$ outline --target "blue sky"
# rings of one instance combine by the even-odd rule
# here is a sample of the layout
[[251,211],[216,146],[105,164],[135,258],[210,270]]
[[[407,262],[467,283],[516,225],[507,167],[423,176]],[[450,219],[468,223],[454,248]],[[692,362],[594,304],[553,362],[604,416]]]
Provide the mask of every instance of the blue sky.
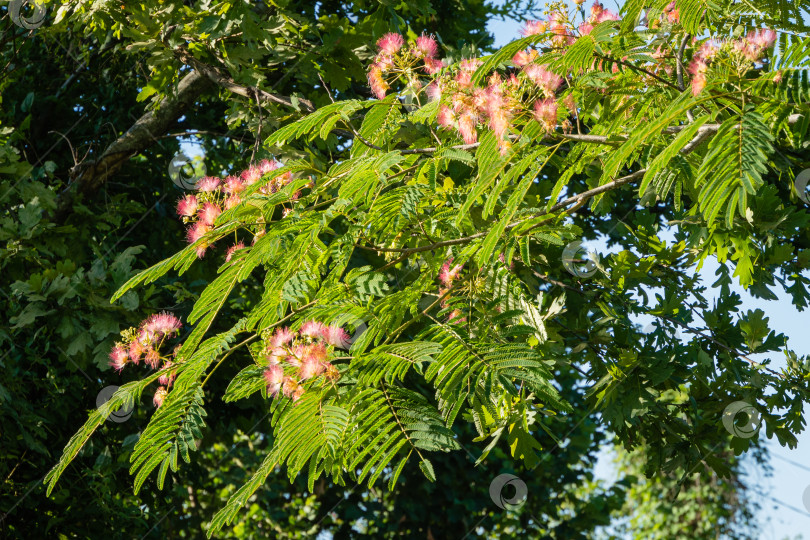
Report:
[[[804,491],[810,488],[810,461],[808,451],[810,447],[810,433],[806,431],[798,436],[798,447],[793,450],[781,446],[776,439],[766,441],[772,456],[773,477],[765,477],[762,469],[750,460],[746,467],[747,477],[745,481],[755,491],[762,508],[757,517],[762,525],[762,540],[780,540],[799,537],[810,530],[810,512],[804,507],[803,498]],[[742,310],[762,309],[770,319],[771,327],[789,338],[789,347],[801,355],[810,353],[810,340],[807,333],[810,328],[810,311],[800,312],[792,305],[790,297],[782,292],[777,300],[770,301],[753,298],[738,285],[732,289],[739,294],[743,300]],[[518,37],[520,24],[514,21],[491,21],[488,27],[496,36],[496,46],[502,46]],[[607,453],[600,459],[596,472],[598,477],[608,482],[616,480],[616,471],[611,462],[611,456]],[[719,265],[713,258],[699,272],[703,285],[708,286],[715,281],[715,273]],[[771,368],[778,370],[785,366],[784,356],[780,354],[770,355],[772,361]],[[615,2],[604,1],[606,7],[619,13],[620,5]],[[604,255],[609,252],[605,244],[596,244],[592,247]],[[718,296],[707,291],[706,296],[710,301]],[[753,360],[762,360],[764,355],[753,355]],[[672,234],[663,234],[662,238],[671,239]],[[765,434],[763,429],[759,436],[763,438]]]

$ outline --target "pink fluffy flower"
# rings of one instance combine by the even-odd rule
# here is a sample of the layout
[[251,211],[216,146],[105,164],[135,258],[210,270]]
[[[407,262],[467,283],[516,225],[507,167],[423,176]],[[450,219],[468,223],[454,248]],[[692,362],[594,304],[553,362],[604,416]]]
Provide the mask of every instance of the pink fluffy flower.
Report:
[[459,88],[466,89],[471,89],[473,85],[472,82],[472,73],[467,71],[459,71],[455,77],[455,81]]
[[299,387],[299,385],[297,381],[291,377],[287,376],[282,379],[282,390],[283,394],[287,397],[291,397]]
[[178,201],[177,208],[177,214],[182,217],[191,217],[195,215],[198,208],[198,202],[196,197],[191,194],[187,194],[186,196]]
[[702,58],[696,55],[690,64],[687,70],[692,76],[691,84],[692,90],[692,95],[697,96],[705,88],[707,80],[706,75],[708,68],[706,61]]
[[505,155],[511,145],[507,136],[510,126],[510,114],[506,106],[500,78],[496,73],[490,78],[488,86],[484,94],[485,101],[484,108],[489,118],[489,126],[496,138],[501,155]]
[[267,391],[275,396],[281,388],[281,384],[284,379],[284,369],[278,365],[273,365],[264,370],[264,379],[267,384]]
[[461,70],[465,72],[472,73],[476,71],[478,67],[482,64],[481,60],[477,58],[466,59],[461,61],[459,65]]
[[309,349],[307,353],[307,357],[311,359],[317,360],[320,362],[324,362],[328,356],[328,352],[326,346],[321,342],[309,344]]
[[383,78],[382,71],[379,66],[372,64],[372,65],[367,76],[373,94],[380,100],[384,98],[389,87],[389,86]]
[[422,35],[416,39],[415,48],[419,55],[425,58],[435,58],[438,53],[438,45],[435,39],[431,36]]
[[334,381],[340,377],[340,373],[338,369],[332,364],[328,362],[324,362],[325,371],[325,375],[327,379]]
[[224,201],[223,206],[226,211],[237,206],[241,201],[240,195],[232,194]]
[[544,21],[529,20],[525,23],[520,32],[524,36],[528,36],[541,34],[545,33],[548,29],[548,24]]
[[280,163],[274,160],[263,159],[259,162],[258,167],[261,174],[266,174],[281,167]]
[[125,366],[128,360],[128,353],[120,343],[119,343],[114,346],[109,355],[110,361],[109,365],[116,369],[119,373]]
[[137,340],[133,340],[129,345],[128,354],[129,357],[132,362],[137,365],[139,362],[142,355],[143,355],[144,349],[143,345]]
[[450,108],[445,105],[441,105],[437,117],[437,122],[441,127],[448,128],[454,127],[456,120],[455,114]]
[[186,237],[190,245],[194,243],[205,235],[211,228],[202,222],[198,222],[188,228],[187,232]]
[[718,44],[711,40],[704,42],[698,50],[696,57],[705,61],[710,61],[714,59],[717,54],[719,50]]
[[576,116],[577,113],[576,102],[573,94],[569,93],[563,98],[561,102],[566,108],[570,114]]
[[477,116],[475,112],[471,110],[466,110],[459,116],[458,123],[458,130],[466,144],[472,144],[477,142],[477,133],[476,128],[477,120]]
[[432,75],[438,73],[444,67],[444,63],[440,59],[432,58],[424,58],[424,69],[427,74]]
[[553,35],[551,39],[552,43],[555,47],[563,47],[572,44],[576,38],[569,33],[566,25],[567,21],[567,16],[558,10],[549,15],[550,30]]
[[141,328],[156,342],[161,337],[171,335],[178,333],[182,325],[179,319],[172,314],[167,312],[161,312],[150,316],[142,323]]
[[152,369],[156,369],[160,362],[160,357],[158,351],[152,348],[148,348],[145,357],[145,363]]
[[604,10],[604,6],[597,0],[595,0],[590,9],[590,20],[596,21],[601,14]]
[[[159,377],[158,381],[160,385],[166,386],[168,389],[172,385],[174,380],[176,377],[176,373],[173,371],[169,371]],[[170,361],[166,361],[164,364],[164,369],[173,366],[173,363]]]
[[536,100],[534,107],[534,118],[548,131],[553,131],[557,124],[557,113],[558,105],[554,99]]
[[262,177],[262,173],[260,168],[256,166],[251,165],[240,174],[240,176],[245,184],[249,186],[253,184],[257,181]]
[[156,408],[159,408],[164,402],[168,394],[167,390],[164,386],[160,386],[156,391],[153,398],[153,403]]
[[323,340],[330,345],[347,350],[351,344],[349,341],[350,337],[342,327],[335,325],[329,325],[323,327],[322,334]]
[[448,287],[452,286],[453,281],[457,279],[463,269],[463,265],[456,265],[451,268],[453,262],[453,258],[449,258],[442,266],[439,275],[439,279],[444,286]]
[[377,45],[380,51],[392,55],[398,52],[403,46],[405,42],[403,36],[397,33],[390,32],[385,34],[377,41]]
[[323,328],[323,324],[319,322],[314,320],[310,320],[303,324],[300,330],[300,334],[303,336],[313,338],[313,339],[320,338]]
[[159,337],[152,332],[145,328],[145,324],[148,318],[143,321],[139,327],[137,334],[137,341],[141,344],[146,348],[150,347],[154,343],[158,341]]
[[222,212],[221,207],[209,202],[205,202],[198,212],[199,222],[208,227],[212,226],[215,220]]
[[290,328],[286,327],[282,328],[278,328],[271,338],[270,343],[272,347],[282,347],[289,344],[293,339],[295,335]]
[[281,388],[281,384],[279,383],[269,383],[267,386],[267,391],[271,396],[276,397],[280,392]]
[[394,57],[391,55],[383,51],[378,54],[371,65],[379,68],[382,73],[384,73],[390,70],[394,67]]
[[705,73],[698,73],[692,77],[691,84],[691,89],[693,96],[699,95],[705,87],[707,83],[707,79]]
[[513,56],[512,61],[513,64],[518,67],[522,67],[528,64],[534,60],[539,54],[533,49],[529,50],[523,50],[519,51]]
[[[592,19],[594,23],[599,23],[607,21],[619,21],[619,16],[613,12],[605,9],[599,2],[595,2],[592,8]],[[598,5],[599,7],[596,13],[594,15],[594,10]]]
[[436,101],[441,99],[442,91],[441,87],[435,80],[425,87],[425,93],[429,100],[430,101]]
[[295,367],[299,367],[303,359],[307,352],[306,347],[302,344],[298,344],[300,345],[295,345],[292,349],[292,354],[286,357],[285,359],[287,363]]
[[759,30],[752,30],[746,37],[741,39],[735,43],[735,49],[742,53],[745,58],[752,62],[758,62],[766,50],[774,45],[776,38],[776,33],[770,29],[761,29]]
[[245,248],[245,246],[243,242],[239,241],[228,249],[226,253],[226,257],[225,258],[226,262],[230,261],[235,251]]
[[240,193],[245,190],[245,185],[240,177],[234,176],[232,175],[225,178],[225,182],[224,189],[225,193],[230,194],[236,194]]
[[506,155],[511,145],[507,135],[510,125],[509,119],[504,110],[498,110],[490,113],[490,126],[496,138],[499,149],[500,155]]
[[212,192],[217,191],[220,187],[220,179],[216,177],[206,176],[201,178],[196,185],[198,191],[203,192]]
[[270,353],[265,355],[269,365],[278,365],[286,358],[287,354],[286,350],[280,347],[274,347],[270,352]]
[[[499,255],[498,259],[502,264],[506,265],[506,262],[505,255],[502,251]],[[514,269],[514,262],[510,261],[509,267],[510,271]]]
[[319,361],[312,359],[306,359],[302,364],[299,371],[299,375],[302,380],[306,380],[317,376],[321,374],[324,370],[324,366]]
[[679,21],[679,9],[677,9],[675,1],[671,1],[663,10],[668,22],[672,24],[677,24]]
[[750,41],[763,50],[768,49],[775,44],[777,36],[775,31],[771,29],[761,29],[750,33],[749,32],[748,38]]
[[469,96],[463,92],[455,92],[451,97],[450,101],[451,107],[454,113],[459,113],[463,111],[468,108],[469,104]]
[[539,65],[535,64],[531,64],[524,67],[523,70],[527,77],[539,87],[547,97],[553,97],[555,92],[563,82],[563,78]]
[[686,70],[692,75],[691,86],[693,95],[696,96],[701,93],[707,83],[708,64],[717,55],[719,48],[717,44],[710,40],[705,42],[701,45]]

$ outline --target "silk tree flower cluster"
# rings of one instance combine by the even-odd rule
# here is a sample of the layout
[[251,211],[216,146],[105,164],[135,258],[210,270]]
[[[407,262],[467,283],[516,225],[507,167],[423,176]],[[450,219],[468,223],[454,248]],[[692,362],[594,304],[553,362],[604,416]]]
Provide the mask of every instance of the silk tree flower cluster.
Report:
[[[536,62],[539,55],[535,49],[517,52],[512,63],[519,69],[505,77],[496,72],[490,76],[484,88],[472,84],[472,75],[481,63],[478,59],[463,60],[459,65],[453,77],[437,81],[441,102],[436,123],[447,129],[455,129],[467,145],[478,141],[478,126],[488,127],[494,134],[501,154],[505,155],[511,146],[511,134],[514,120],[523,117],[536,120],[547,133],[555,130],[558,125],[558,115],[559,111],[557,94],[564,82],[564,78]],[[559,100],[572,116],[576,114],[576,105],[572,94],[568,92]],[[562,127],[567,130],[571,123],[565,118]]]
[[[519,51],[512,58],[513,69],[505,75],[493,73],[482,87],[473,83],[473,75],[482,62],[474,58],[463,60],[447,69],[432,66],[438,48],[434,40],[423,36],[407,46],[403,35],[388,33],[378,41],[379,52],[369,71],[369,81],[375,95],[382,100],[390,86],[385,74],[398,78],[413,88],[423,88],[414,73],[419,61],[425,61],[424,70],[430,74],[438,74],[424,89],[429,100],[440,100],[437,122],[442,128],[457,132],[466,145],[478,143],[479,129],[490,129],[494,134],[500,153],[505,156],[517,134],[514,126],[533,120],[539,123],[545,133],[551,133],[561,128],[565,133],[572,129],[571,119],[577,116],[577,106],[573,91],[566,82],[566,78],[577,73],[557,73],[541,63],[538,49],[565,49],[582,36],[590,34],[596,25],[621,19],[597,0],[586,13],[583,9],[582,21],[578,24],[570,17],[564,4],[558,2],[550,6],[548,20],[526,22],[521,32],[524,36],[537,36],[534,47]],[[720,46],[712,42],[704,43],[695,54],[688,70],[692,77],[691,84],[693,95],[699,94],[706,85],[709,65],[720,49],[735,59],[737,69],[744,72],[752,62],[757,62],[776,40],[773,30],[755,30],[743,38]],[[652,53],[645,54],[647,72],[655,76],[672,77],[675,52],[667,45],[661,45]],[[672,2],[657,12],[657,19],[649,22],[650,9],[639,23],[652,28],[679,24],[680,16],[676,3]],[[613,73],[619,74],[617,62],[594,58],[593,68],[598,70],[609,64]],[[653,79],[651,75],[641,74],[646,78]]]
[[[620,21],[619,15],[608,9],[599,1],[595,1],[590,7],[587,17],[578,25],[570,19],[564,3],[557,3],[550,6],[548,21],[527,21],[520,32],[524,36],[549,34],[547,43],[553,47],[562,47],[573,44],[577,37],[590,34],[596,24],[608,21]],[[647,26],[652,29],[658,29],[663,22],[672,25],[679,23],[679,10],[674,0],[663,8],[657,20],[649,21],[650,10],[646,10],[645,14],[639,21],[640,26]],[[575,0],[579,8],[584,4],[584,0]]]
[[563,47],[573,44],[577,37],[589,35],[596,24],[607,21],[619,21],[619,16],[607,9],[599,2],[594,2],[590,10],[590,16],[577,26],[574,33],[574,23],[569,18],[565,10],[561,8],[551,10],[548,21],[527,21],[521,30],[522,36],[532,36],[549,34],[548,38],[549,44],[553,47]]
[[265,341],[264,356],[267,363],[267,368],[264,373],[268,393],[274,397],[283,396],[296,401],[305,393],[303,383],[308,380],[323,375],[327,380],[336,381],[340,375],[338,370],[329,360],[335,357],[334,348],[348,349],[350,345],[349,336],[342,327],[334,325],[325,325],[317,321],[312,320],[304,323],[297,332],[286,327],[278,329]]
[[691,83],[692,93],[696,96],[701,93],[707,83],[707,74],[709,73],[711,64],[722,59],[726,59],[730,61],[734,69],[741,75],[750,69],[752,63],[760,63],[767,52],[774,46],[776,39],[776,33],[770,29],[757,29],[738,39],[720,43],[713,40],[703,42],[693,57],[689,66],[688,71],[692,77]]
[[[264,159],[256,165],[250,166],[238,175],[227,176],[223,179],[217,177],[207,176],[200,179],[196,186],[197,190],[196,194],[188,194],[177,202],[177,214],[182,218],[184,223],[189,224],[186,237],[189,243],[193,244],[211,230],[216,219],[223,211],[234,207],[241,202],[241,194],[249,186],[256,183],[264,176],[281,167],[279,162]],[[260,193],[268,194],[275,193],[293,180],[293,174],[288,171],[274,177],[259,189]],[[241,241],[229,248],[226,254],[226,261],[230,260],[235,251],[245,247]],[[203,241],[196,249],[198,257],[202,258],[210,245]],[[297,192],[291,197],[295,200],[301,195]]]
[[[587,13],[583,10],[583,20],[578,24],[570,17],[563,3],[551,4],[547,21],[527,21],[521,30],[523,37],[538,36],[535,46],[545,49],[564,49],[574,43],[577,38],[590,34],[596,25],[607,22],[617,22],[621,20],[617,14],[607,8],[599,1],[594,1]],[[664,25],[673,25],[679,23],[679,11],[674,0],[660,12],[657,19],[649,21],[649,9],[640,20],[639,25],[657,29]],[[659,61],[666,55],[662,46],[651,57],[656,61],[651,71],[657,74],[661,69],[671,75],[672,67]],[[514,64],[520,67],[530,62],[538,56],[536,50],[530,49],[518,53],[513,59]],[[608,63],[603,60],[594,60],[593,69],[600,70]],[[618,66],[612,62],[612,73],[618,73]],[[577,6],[583,5],[585,1],[576,1]],[[623,61],[628,59],[624,56]]]
[[[440,297],[444,297],[440,304],[444,309],[448,306],[450,296],[445,296],[452,287],[455,281],[460,278],[464,265],[459,264],[453,265],[454,258],[447,259],[441,268],[438,277],[441,284],[439,291]],[[448,315],[448,322],[464,323],[467,318],[461,317],[462,313],[459,309],[454,309]]]
[[438,44],[432,36],[423,35],[407,43],[402,35],[395,33],[387,33],[377,41],[378,52],[373,63],[369,66],[368,81],[373,93],[379,99],[383,99],[390,88],[390,82],[395,79],[404,78],[408,86],[417,94],[423,85],[419,78],[420,70],[424,71],[427,75],[437,74],[442,68],[444,63],[437,57],[439,51]]
[[[440,303],[441,307],[446,308],[449,306],[450,295],[445,296],[452,288],[455,282],[460,279],[464,268],[464,264],[453,264],[454,258],[451,257],[445,261],[440,270],[438,275],[438,279],[440,283],[439,293],[439,297],[444,297]],[[466,317],[462,317],[462,311],[458,309],[454,309],[448,315],[448,322],[462,323],[466,321]],[[501,252],[498,257],[498,261],[503,265],[506,266],[505,254]],[[510,271],[514,269],[514,262],[510,262],[508,268]]]
[[[573,44],[577,37],[590,34],[595,25],[607,21],[616,21],[620,20],[618,15],[604,7],[600,2],[596,0],[591,7],[588,18],[576,26],[569,16],[564,5],[551,5],[548,21],[541,21],[535,20],[526,22],[521,30],[521,34],[525,37],[538,35],[546,37],[547,45],[553,48],[561,48]],[[579,6],[585,2],[577,2]]]
[[[122,341],[116,343],[110,353],[110,365],[120,373],[128,364],[138,365],[142,359],[153,370],[168,368],[174,365],[173,360],[175,356],[176,349],[170,354],[162,355],[160,351],[170,338],[177,336],[182,325],[178,318],[168,312],[163,312],[149,316],[136,328],[131,328],[122,332]],[[161,406],[177,374],[171,371],[159,378],[159,387],[154,396],[153,401],[156,408]]]

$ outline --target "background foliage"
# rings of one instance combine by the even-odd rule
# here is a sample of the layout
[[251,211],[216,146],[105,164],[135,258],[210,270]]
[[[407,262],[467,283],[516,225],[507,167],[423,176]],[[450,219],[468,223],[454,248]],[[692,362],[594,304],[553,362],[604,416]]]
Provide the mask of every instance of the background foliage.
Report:
[[[603,146],[567,141],[540,182],[529,184],[518,211],[506,173],[534,147],[518,143],[509,163],[483,134],[480,149],[403,157],[398,150],[433,144],[417,112],[371,103],[365,74],[377,39],[387,31],[437,34],[447,61],[492,51],[485,19],[506,12],[526,14],[525,6],[492,7],[480,2],[225,2],[50,3],[46,23],[30,32],[4,17],[1,140],[4,325],[0,388],[2,451],[0,508],[4,536],[127,537],[199,537],[238,489],[283,445],[272,428],[269,402],[257,393],[242,401],[222,400],[232,378],[253,361],[247,351],[237,351],[205,385],[206,424],[192,461],[169,473],[162,492],[151,479],[134,495],[128,458],[154,411],[144,398],[126,423],[104,423],[45,498],[42,480],[105,386],[139,379],[133,370],[117,375],[106,366],[108,352],[121,330],[164,308],[188,317],[201,295],[224,299],[209,334],[228,333],[246,313],[259,311],[270,323],[319,297],[337,305],[299,315],[335,320],[349,309],[369,320],[369,329],[352,354],[372,347],[420,309],[424,291],[435,292],[439,268],[449,254],[467,263],[467,286],[450,307],[465,310],[467,324],[447,326],[445,312],[413,324],[401,338],[440,343],[448,356],[430,355],[463,377],[492,375],[490,364],[461,364],[451,354],[462,340],[502,367],[505,377],[542,374],[532,388],[557,415],[543,416],[523,393],[512,402],[497,393],[475,394],[453,427],[455,452],[430,452],[430,466],[407,460],[395,485],[336,485],[330,476],[287,478],[307,463],[269,468],[259,490],[216,536],[308,537],[325,530],[337,537],[378,536],[460,537],[468,532],[493,537],[526,535],[567,538],[609,535],[611,521],[638,538],[661,537],[756,537],[755,501],[747,497],[736,454],[744,450],[759,456],[758,439],[733,438],[719,426],[723,407],[736,398],[758,403],[765,434],[789,445],[801,429],[808,368],[758,312],[739,313],[740,299],[727,290],[733,278],[765,298],[778,286],[792,293],[796,306],[806,307],[808,216],[791,190],[793,173],[807,166],[807,122],[789,123],[790,115],[807,111],[806,43],[789,32],[806,32],[801,16],[807,6],[763,6],[760,19],[730,3],[708,6],[684,1],[680,26],[659,39],[678,45],[685,34],[743,35],[751,26],[779,21],[782,56],[762,72],[785,71],[782,85],[745,82],[744,103],[723,96],[724,86],[744,83],[717,79],[717,98],[699,107],[674,81],[659,86],[621,65],[616,80],[597,73],[580,79],[574,92],[582,107],[578,118],[591,134],[615,138]],[[165,174],[169,160],[189,137],[202,146],[210,173],[226,174],[273,155],[328,173],[318,177],[318,187],[339,173],[341,160],[392,180],[374,212],[364,190],[368,176],[344,179],[334,196],[351,200],[317,212],[302,210],[291,236],[323,232],[346,272],[318,269],[310,253],[280,259],[281,268],[250,272],[229,297],[218,290],[219,252],[194,263],[187,272],[130,290],[110,304],[110,298],[133,274],[182,250],[183,225],[174,216],[174,203],[182,194]],[[403,263],[387,268],[382,279],[366,280],[361,269],[385,267],[396,257],[371,250],[340,251],[341,244],[358,242],[360,229],[375,246],[423,247],[427,240],[409,236],[421,215],[431,236],[443,240],[485,231],[542,208],[550,195],[583,193],[613,178],[657,166],[660,174],[649,176],[658,200],[639,208],[644,189],[627,185],[594,198],[588,210],[507,239],[487,234],[470,249],[424,251],[417,270]],[[432,408],[464,400],[454,385],[430,389],[444,377],[437,368],[384,379],[373,375],[374,356],[367,356],[367,371],[344,372],[343,382],[365,377],[370,408],[383,405],[388,384],[423,396]],[[587,283],[565,272],[559,252],[567,241],[603,235],[622,249]],[[689,158],[674,156],[691,137],[651,137],[654,132],[683,121],[689,108],[721,128]],[[491,479],[510,471],[526,482],[530,496],[517,511],[501,511],[486,495]],[[304,143],[282,128],[334,100],[360,100],[338,133],[319,133],[324,116],[297,123]],[[718,305],[708,305],[687,269],[711,255],[726,263],[714,286],[724,292]],[[616,439],[622,479],[609,489],[592,480],[597,451]],[[782,351],[794,360],[781,375],[745,361],[745,353]],[[653,336],[645,337],[630,316],[649,312],[660,319]],[[620,34],[601,47],[616,54],[638,43]],[[656,236],[665,223],[678,223],[677,244],[663,242]],[[378,150],[350,141],[355,124]],[[517,47],[489,58],[489,68],[508,62]],[[740,194],[731,202],[711,195],[732,185]],[[502,250],[517,268],[490,264]],[[751,137],[722,136],[740,123]],[[282,292],[277,313],[261,303]],[[336,293],[342,273],[351,287],[348,296]],[[497,180],[501,195],[477,200]],[[517,350],[527,326],[539,335]],[[217,69],[210,78],[188,79],[208,66]],[[524,310],[522,324],[512,324],[509,309]],[[442,133],[442,145],[457,146],[452,133]],[[627,18],[642,4],[627,2]],[[587,64],[571,56],[549,60]],[[256,216],[244,212],[234,220],[248,222]],[[678,326],[690,339],[675,338]]]

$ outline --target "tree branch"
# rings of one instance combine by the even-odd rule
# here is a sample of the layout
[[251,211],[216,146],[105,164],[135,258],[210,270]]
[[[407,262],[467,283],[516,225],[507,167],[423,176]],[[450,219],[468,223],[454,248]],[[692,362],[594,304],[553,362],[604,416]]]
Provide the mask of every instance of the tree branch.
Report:
[[[271,102],[295,108],[292,99],[289,97],[265,91],[258,88],[245,86],[238,83],[215,67],[205,63],[195,58],[187,51],[182,48],[178,48],[174,50],[175,56],[182,62],[200,73],[216,84],[232,93],[245,97],[252,100]],[[297,101],[306,112],[310,113],[316,110],[311,101],[302,98]]]
[[[569,197],[547,209],[539,212],[527,218],[517,221],[506,226],[504,230],[511,230],[533,219],[565,209],[564,213],[578,209],[587,201],[595,196],[612,190],[643,177],[648,169],[644,168],[625,176],[579,194]],[[444,247],[466,243],[486,236],[490,231],[483,231],[469,236],[437,242],[428,245],[411,248],[384,248],[354,244],[363,249],[379,252],[401,253],[406,256],[413,253],[428,251]],[[690,153],[709,137],[718,131],[722,124],[709,124],[701,127],[691,141],[684,146],[680,153],[684,155]],[[665,133],[677,133],[688,126],[674,126],[664,130]],[[788,123],[793,124],[799,121],[801,115],[795,114],[788,117]],[[531,230],[548,222],[544,221],[534,225],[526,230]],[[567,208],[574,203],[574,208]],[[399,261],[406,257],[400,257]]]
[[163,134],[186,110],[190,108],[205,88],[210,85],[210,81],[196,72],[190,72],[181,79],[175,95],[165,97],[158,107],[144,114],[122,135],[107,147],[98,159],[76,165],[70,170],[71,186],[60,194],[55,217],[60,222],[71,210],[74,193],[88,193],[96,190],[128,160],[156,142],[156,134]]

